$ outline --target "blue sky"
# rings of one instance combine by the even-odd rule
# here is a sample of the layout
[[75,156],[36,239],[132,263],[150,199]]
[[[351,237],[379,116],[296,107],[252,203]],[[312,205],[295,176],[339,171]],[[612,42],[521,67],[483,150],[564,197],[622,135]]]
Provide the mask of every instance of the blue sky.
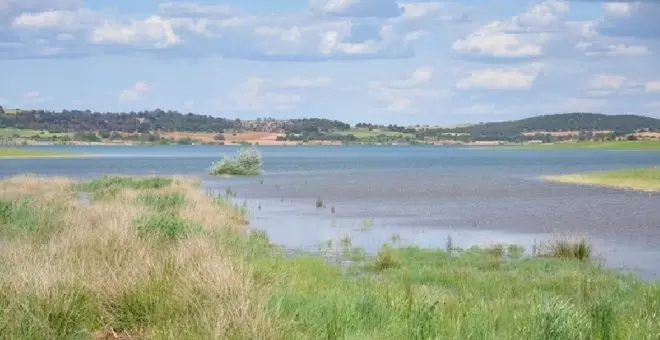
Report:
[[404,124],[447,124],[515,119],[541,114],[579,111],[609,113],[643,114],[660,118],[660,3],[648,0],[639,2],[471,0],[454,1],[378,0],[252,0],[169,2],[150,0],[128,1],[92,0],[0,0],[0,105],[6,107],[124,111],[159,108],[245,119],[261,118],[328,117],[355,123],[363,121]]

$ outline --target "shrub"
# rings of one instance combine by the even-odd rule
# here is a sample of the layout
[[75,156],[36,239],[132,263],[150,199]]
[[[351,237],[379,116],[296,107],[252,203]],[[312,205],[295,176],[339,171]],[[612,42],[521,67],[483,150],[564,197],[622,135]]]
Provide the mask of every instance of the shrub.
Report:
[[255,176],[261,174],[263,165],[262,157],[259,151],[255,148],[251,147],[252,148],[244,148],[240,150],[237,156],[231,157],[224,156],[221,160],[213,164],[209,170],[212,175],[227,175],[250,176]]

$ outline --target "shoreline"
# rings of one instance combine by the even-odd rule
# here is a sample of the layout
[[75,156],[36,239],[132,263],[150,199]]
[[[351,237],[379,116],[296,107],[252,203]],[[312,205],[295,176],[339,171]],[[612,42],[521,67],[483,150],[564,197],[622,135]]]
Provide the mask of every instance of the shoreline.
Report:
[[582,185],[586,186],[599,187],[650,193],[655,193],[660,192],[660,167],[650,167],[652,168],[629,169],[573,174],[558,175],[540,176],[541,180],[558,183]]

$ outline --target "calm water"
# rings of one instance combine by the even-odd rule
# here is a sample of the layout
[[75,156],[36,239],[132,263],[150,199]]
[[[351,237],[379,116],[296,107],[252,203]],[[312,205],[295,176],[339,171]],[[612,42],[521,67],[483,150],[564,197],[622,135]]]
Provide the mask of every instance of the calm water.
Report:
[[[237,192],[237,201],[248,205],[252,214],[252,226],[266,230],[273,241],[289,247],[313,248],[320,242],[350,236],[355,244],[373,252],[396,233],[400,243],[443,248],[449,235],[456,246],[486,245],[498,242],[523,244],[529,248],[533,243],[551,239],[558,233],[586,235],[609,266],[629,268],[648,278],[660,278],[660,195],[541,182],[537,179],[540,175],[620,168],[660,165],[660,152],[619,152],[595,150],[495,150],[428,147],[263,147],[266,175],[256,178],[215,178],[204,175],[205,169],[223,154],[233,154],[238,148],[227,146],[179,146],[141,147],[114,146],[110,147],[45,147],[39,148],[95,154],[94,158],[48,159],[0,159],[0,177],[29,172],[45,175],[62,175],[79,179],[108,174],[183,174],[203,177],[205,188],[223,194],[228,187]],[[314,203],[319,196],[327,207],[318,210]]]

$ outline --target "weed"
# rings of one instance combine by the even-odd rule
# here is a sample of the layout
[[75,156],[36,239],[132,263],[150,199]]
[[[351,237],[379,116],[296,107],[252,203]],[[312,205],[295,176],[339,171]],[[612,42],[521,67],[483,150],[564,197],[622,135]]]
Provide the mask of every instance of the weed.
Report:
[[583,334],[587,335],[589,323],[584,313],[569,301],[558,299],[560,298],[552,298],[544,303],[541,307],[540,313],[541,319],[541,333],[539,338],[543,340],[572,340],[584,338]]
[[317,197],[315,205],[316,205],[316,208],[321,208],[325,205],[324,204],[323,200],[319,197]]

